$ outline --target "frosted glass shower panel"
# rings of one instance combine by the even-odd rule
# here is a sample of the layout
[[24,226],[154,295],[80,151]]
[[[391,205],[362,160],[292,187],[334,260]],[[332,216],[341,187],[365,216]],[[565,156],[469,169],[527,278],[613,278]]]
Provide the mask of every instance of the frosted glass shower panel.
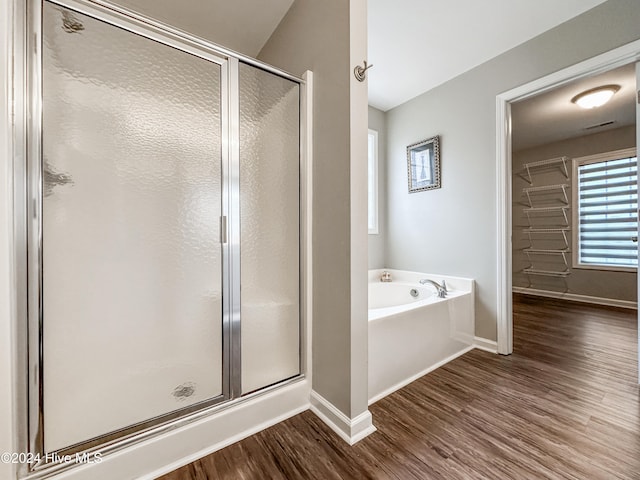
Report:
[[241,350],[242,392],[246,393],[299,374],[299,325],[300,321],[299,286],[299,84],[246,64],[241,63],[239,68],[240,102],[240,203],[241,225]]
[[43,25],[43,389],[45,451],[60,449],[223,395],[221,249],[219,229],[221,205],[221,65],[55,5],[45,2]]

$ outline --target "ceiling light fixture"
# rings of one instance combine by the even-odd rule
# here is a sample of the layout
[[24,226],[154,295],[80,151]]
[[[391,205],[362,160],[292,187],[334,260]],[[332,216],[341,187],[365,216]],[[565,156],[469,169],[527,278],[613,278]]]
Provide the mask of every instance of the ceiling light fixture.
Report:
[[616,92],[620,89],[620,85],[605,85],[588,90],[581,93],[572,98],[570,101],[585,109],[590,109],[602,106],[609,101]]

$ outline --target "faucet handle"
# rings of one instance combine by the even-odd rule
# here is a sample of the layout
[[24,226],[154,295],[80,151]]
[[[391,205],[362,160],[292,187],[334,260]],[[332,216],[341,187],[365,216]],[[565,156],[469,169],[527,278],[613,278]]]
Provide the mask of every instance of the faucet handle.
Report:
[[441,284],[442,288],[445,292],[448,292],[447,285],[446,286],[446,281],[443,279]]

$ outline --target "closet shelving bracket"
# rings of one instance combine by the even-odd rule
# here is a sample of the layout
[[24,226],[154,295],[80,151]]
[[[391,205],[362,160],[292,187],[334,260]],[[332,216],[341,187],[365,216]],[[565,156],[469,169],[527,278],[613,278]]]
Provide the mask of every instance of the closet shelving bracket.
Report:
[[522,271],[528,275],[539,275],[544,276],[559,277],[563,278],[567,277],[571,272],[567,270],[563,271],[559,271],[543,270],[531,268],[526,268]]
[[566,178],[569,179],[569,173],[567,164],[569,160],[569,157],[563,156],[555,158],[537,161],[527,163],[523,165],[524,172],[522,176],[529,184],[532,184],[531,170],[538,168],[549,167],[549,166],[558,165]]
[[566,225],[569,225],[569,219],[567,211],[570,207],[568,205],[564,206],[539,207],[531,207],[523,209],[523,211],[527,216],[527,218],[531,218],[528,216],[532,213],[544,213],[561,212],[564,218]]
[[531,195],[539,193],[547,193],[555,191],[561,191],[564,198],[560,199],[565,205],[569,205],[569,200],[567,192],[568,184],[557,184],[553,185],[548,185],[533,187],[528,187],[523,189],[523,193],[525,193],[527,197],[529,207],[533,207],[533,201]]
[[531,255],[561,255],[564,263],[565,268],[568,269],[569,264],[567,258],[567,256],[570,252],[569,248],[559,249],[543,249],[530,247],[523,250],[529,259]]
[[528,235],[530,245],[533,244],[533,235],[539,234],[542,235],[557,234],[561,234],[566,248],[570,247],[569,246],[569,241],[568,234],[570,231],[570,227],[560,227],[546,228],[531,227],[523,229],[523,232]]

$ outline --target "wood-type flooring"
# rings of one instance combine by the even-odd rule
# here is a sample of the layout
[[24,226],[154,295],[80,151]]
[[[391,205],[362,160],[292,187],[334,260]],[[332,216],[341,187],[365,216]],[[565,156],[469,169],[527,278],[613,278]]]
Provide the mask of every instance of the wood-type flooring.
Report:
[[640,479],[640,406],[637,364],[637,324],[635,311],[589,305],[522,295],[514,295],[514,354],[504,356],[473,350],[372,405],[370,410],[378,430],[352,447],[345,443],[309,410],[160,478],[163,480],[289,479],[446,479],[564,479],[587,480]]

